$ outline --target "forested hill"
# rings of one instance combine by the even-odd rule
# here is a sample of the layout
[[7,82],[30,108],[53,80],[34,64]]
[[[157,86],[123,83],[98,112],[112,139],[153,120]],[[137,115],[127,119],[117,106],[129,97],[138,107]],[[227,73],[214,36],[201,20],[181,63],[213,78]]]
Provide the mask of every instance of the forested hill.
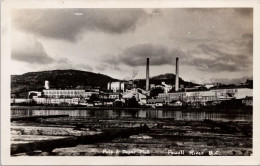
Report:
[[20,75],[12,75],[11,78],[11,93],[18,95],[24,95],[28,93],[28,91],[35,90],[42,90],[44,87],[44,83],[47,79],[50,83],[50,88],[62,88],[60,89],[69,88],[75,88],[79,87],[92,88],[99,87],[104,89],[107,87],[107,83],[110,81],[119,81],[106,75],[83,71],[77,70],[53,70],[51,71],[31,72]]
[[[81,88],[87,89],[96,88],[98,87],[102,89],[107,89],[107,83],[111,81],[120,81],[117,79],[115,79],[103,74],[100,74],[91,72],[76,70],[56,70],[48,71],[34,72],[30,72],[20,75],[11,75],[11,93],[16,95],[16,97],[27,97],[29,91],[36,90],[40,91],[44,89],[45,80],[48,80],[50,83],[50,88],[61,89],[73,89],[78,88],[83,89]],[[163,74],[150,78],[150,84],[160,85],[163,82],[174,85],[175,83],[175,74]],[[145,89],[145,79],[138,79],[133,81],[136,83],[139,88]],[[180,85],[184,85],[185,87],[197,85],[191,82],[187,82],[180,78]]]

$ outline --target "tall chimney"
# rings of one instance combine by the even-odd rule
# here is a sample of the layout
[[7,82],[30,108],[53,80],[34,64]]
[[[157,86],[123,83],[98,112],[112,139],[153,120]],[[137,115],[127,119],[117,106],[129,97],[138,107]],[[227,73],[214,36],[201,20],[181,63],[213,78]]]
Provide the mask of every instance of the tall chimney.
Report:
[[146,91],[149,91],[149,58],[147,58],[146,71]]
[[119,81],[119,92],[121,92],[121,81]]
[[177,56],[176,61],[176,72],[175,85],[175,90],[176,92],[179,91],[179,60]]

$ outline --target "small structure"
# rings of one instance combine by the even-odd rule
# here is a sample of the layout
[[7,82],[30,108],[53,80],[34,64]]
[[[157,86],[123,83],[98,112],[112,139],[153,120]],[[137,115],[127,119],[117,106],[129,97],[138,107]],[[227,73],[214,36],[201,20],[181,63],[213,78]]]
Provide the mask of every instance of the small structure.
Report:
[[162,84],[164,89],[164,93],[168,93],[172,88],[172,86],[170,85],[168,85],[164,82],[160,83]]
[[50,84],[48,80],[45,81],[45,87],[44,85],[45,89],[50,89]]
[[113,102],[113,106],[116,107],[123,107],[125,104],[125,100],[123,99],[117,99]]
[[204,86],[208,89],[209,89],[215,86],[214,84],[205,84]]
[[242,104],[244,104],[246,106],[253,106],[253,96],[247,96],[243,99],[242,100]]
[[109,93],[109,99],[120,99],[121,97],[121,93],[115,92],[113,93]]
[[164,103],[164,100],[160,98],[156,98],[158,99],[148,99],[147,101],[147,105],[152,106],[158,107],[162,107]]
[[30,91],[28,94],[28,98],[30,99],[34,99],[42,96],[42,92],[36,91]]
[[168,106],[180,107],[185,105],[185,103],[183,101],[179,100],[172,100],[172,101],[168,103]]

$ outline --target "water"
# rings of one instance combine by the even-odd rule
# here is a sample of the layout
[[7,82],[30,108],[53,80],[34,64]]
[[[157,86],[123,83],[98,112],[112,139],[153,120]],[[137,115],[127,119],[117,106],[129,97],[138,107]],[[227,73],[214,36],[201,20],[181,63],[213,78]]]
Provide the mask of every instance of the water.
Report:
[[193,121],[201,121],[205,119],[213,120],[218,121],[252,121],[252,115],[250,114],[227,114],[223,113],[201,112],[185,112],[181,111],[163,110],[158,109],[146,110],[141,109],[137,110],[11,110],[11,116],[25,116],[48,115],[68,115],[72,117],[80,117],[103,118],[145,118],[149,119],[156,118],[163,119],[161,118],[166,118],[178,120]]

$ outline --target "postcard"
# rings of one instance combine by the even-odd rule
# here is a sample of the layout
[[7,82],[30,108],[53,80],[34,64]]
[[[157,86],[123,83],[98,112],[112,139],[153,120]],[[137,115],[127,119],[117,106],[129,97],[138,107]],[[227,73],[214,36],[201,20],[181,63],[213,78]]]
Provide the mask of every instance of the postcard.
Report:
[[256,0],[248,1],[206,1],[202,0],[178,1],[160,1],[150,0],[138,1],[101,0],[97,1],[87,0],[51,0],[47,1],[31,0],[6,0],[1,2],[1,153],[1,164],[6,165],[260,165],[260,150],[259,105],[259,66],[260,2]]

